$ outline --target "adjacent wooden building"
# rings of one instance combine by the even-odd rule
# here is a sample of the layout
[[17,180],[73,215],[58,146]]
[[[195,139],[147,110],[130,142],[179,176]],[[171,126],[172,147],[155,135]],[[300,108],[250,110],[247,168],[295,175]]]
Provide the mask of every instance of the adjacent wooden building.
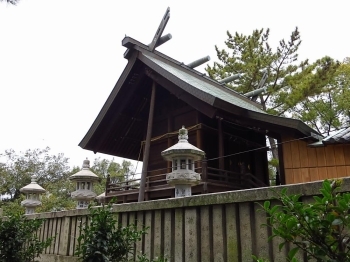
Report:
[[[327,179],[332,178],[337,178],[350,176],[350,127],[348,127],[339,131],[332,135],[314,143],[308,143],[302,140],[289,142],[283,145],[283,154],[286,184],[301,183]],[[293,137],[283,136],[281,141],[289,141],[293,139]]]
[[[280,160],[280,175],[282,184],[315,180],[325,178],[315,174],[315,168],[324,165],[327,170],[332,170],[331,164],[326,167],[325,163],[339,161],[349,164],[349,160],[340,160],[336,155],[340,147],[343,153],[349,150],[348,146],[335,146],[333,150],[334,158],[326,158],[330,153],[326,149],[323,157],[317,150],[306,146],[319,140],[319,134],[299,120],[284,118],[266,114],[257,103],[184,64],[169,57],[129,37],[125,37],[121,43],[128,49],[124,55],[128,63],[96,119],[79,145],[84,149],[140,161],[147,159],[146,199],[164,198],[173,196],[173,189],[168,186],[165,180],[165,174],[171,170],[171,164],[163,160],[160,153],[177,142],[178,130],[184,125],[189,131],[189,142],[206,152],[206,161],[196,163],[197,172],[202,173],[202,183],[192,189],[194,194],[242,189],[246,188],[268,186],[269,180],[266,140],[266,136],[274,137],[279,142],[287,142],[279,146]],[[119,201],[137,201],[138,191],[138,181],[131,181],[119,183],[108,183],[106,197],[118,196]],[[287,141],[296,139],[302,139],[291,143]],[[147,133],[150,138],[147,145]]]

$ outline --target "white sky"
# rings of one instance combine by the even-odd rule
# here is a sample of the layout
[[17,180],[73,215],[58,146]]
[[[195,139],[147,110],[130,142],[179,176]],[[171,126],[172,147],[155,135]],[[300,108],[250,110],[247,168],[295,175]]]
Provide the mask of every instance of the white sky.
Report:
[[50,146],[53,154],[61,152],[70,158],[70,165],[81,165],[86,156],[91,160],[100,155],[81,149],[78,145],[93,122],[113,88],[127,62],[123,57],[125,48],[120,45],[125,34],[147,44],[151,41],[165,11],[169,5],[172,14],[164,33],[172,33],[173,39],[156,49],[176,59],[187,63],[209,54],[212,59],[211,64],[216,58],[214,44],[224,47],[226,36],[226,30],[247,34],[258,28],[270,28],[270,45],[275,46],[281,38],[288,39],[292,31],[298,25],[303,42],[299,52],[301,60],[308,58],[312,61],[327,55],[339,60],[350,55],[349,13],[350,1],[299,1],[246,0],[242,1],[152,0],[119,1],[115,0],[23,0],[16,6],[7,5],[4,1],[0,3],[0,153],[9,148],[19,151]]

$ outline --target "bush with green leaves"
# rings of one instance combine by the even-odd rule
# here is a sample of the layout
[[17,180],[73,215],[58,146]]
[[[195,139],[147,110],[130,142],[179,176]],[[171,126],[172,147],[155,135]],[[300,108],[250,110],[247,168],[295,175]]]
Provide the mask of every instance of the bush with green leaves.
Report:
[[96,208],[89,206],[90,215],[88,215],[88,220],[80,226],[81,234],[78,240],[78,244],[75,255],[78,255],[83,262],[120,262],[126,261],[134,256],[134,245],[136,241],[140,241],[143,234],[145,234],[145,230],[137,230],[136,225],[130,225],[123,227],[119,224],[115,216],[111,211],[112,208],[110,204],[109,205]]
[[[301,195],[287,195],[287,190],[284,188],[277,198],[281,204],[277,205],[271,205],[270,201],[265,202],[263,208],[268,214],[268,226],[272,228],[272,236],[269,238],[279,237],[284,240],[279,246],[280,251],[286,243],[290,243],[294,246],[288,253],[287,261],[297,262],[296,255],[298,251],[304,252],[309,260],[320,262],[335,262],[350,261],[350,233],[349,229],[350,223],[350,193],[346,192],[338,192],[343,180],[325,180],[322,185],[319,196],[314,196],[314,203],[303,203],[300,199]],[[257,261],[263,261],[256,258]]]
[[168,262],[169,260],[165,257],[156,257],[156,258],[151,260],[147,258],[145,254],[141,254],[143,255],[137,255],[137,261],[140,262]]
[[49,238],[44,241],[39,240],[36,234],[37,231],[41,226],[44,220],[40,219],[27,219],[23,214],[19,213],[11,214],[8,217],[0,218],[0,262],[30,262],[35,261],[36,258],[40,257],[40,255],[46,247],[50,246],[53,238]]

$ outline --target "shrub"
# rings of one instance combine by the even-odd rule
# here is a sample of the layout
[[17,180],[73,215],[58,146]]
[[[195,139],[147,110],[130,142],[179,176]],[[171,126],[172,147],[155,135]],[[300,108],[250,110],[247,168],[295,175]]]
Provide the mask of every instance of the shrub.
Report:
[[5,218],[0,218],[0,262],[30,262],[35,261],[35,258],[39,257],[43,250],[51,244],[53,238],[50,238],[44,241],[39,240],[36,235],[37,230],[42,226],[43,220],[39,219],[27,219],[23,214],[19,213],[11,214]]
[[83,262],[105,262],[128,261],[128,257],[133,257],[134,253],[134,242],[141,240],[142,235],[145,234],[145,230],[138,231],[135,225],[130,225],[126,227],[121,227],[111,211],[111,205],[95,208],[89,207],[90,213],[87,221],[80,228],[82,233],[78,239],[78,244],[75,255],[78,255]]
[[288,196],[284,188],[277,198],[282,204],[271,206],[269,201],[265,202],[263,208],[267,213],[269,218],[268,226],[272,228],[272,234],[271,238],[278,236],[285,240],[279,245],[280,251],[286,243],[291,243],[295,246],[290,251],[287,258],[288,261],[298,261],[295,257],[296,253],[300,250],[306,253],[308,260],[313,259],[320,262],[333,262],[350,261],[350,237],[349,232],[350,218],[349,214],[350,206],[350,193],[339,193],[339,188],[341,184],[342,180],[332,180],[334,181],[325,180],[320,191],[320,196],[314,196],[314,202],[310,204],[302,203],[299,195]]

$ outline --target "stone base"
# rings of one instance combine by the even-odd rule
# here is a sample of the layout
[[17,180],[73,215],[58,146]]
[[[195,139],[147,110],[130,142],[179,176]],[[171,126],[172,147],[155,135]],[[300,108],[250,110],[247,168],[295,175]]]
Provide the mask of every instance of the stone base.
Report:
[[175,198],[180,197],[186,197],[191,196],[191,185],[184,185],[176,184],[175,187]]

